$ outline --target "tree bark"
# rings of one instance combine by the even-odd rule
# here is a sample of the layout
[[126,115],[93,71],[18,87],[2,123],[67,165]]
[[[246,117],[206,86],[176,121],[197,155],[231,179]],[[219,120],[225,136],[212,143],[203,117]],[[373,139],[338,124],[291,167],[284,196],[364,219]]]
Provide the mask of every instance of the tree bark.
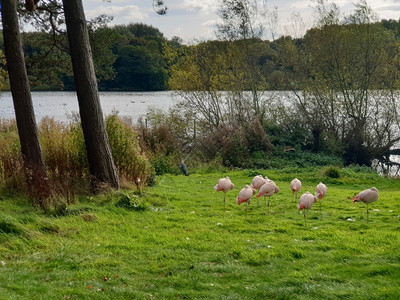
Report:
[[80,114],[88,158],[90,173],[92,176],[92,184],[94,188],[99,188],[104,182],[115,188],[119,188],[119,181],[114,162],[112,156],[100,102],[89,40],[87,25],[81,0],[63,0],[64,10],[66,23],[75,84],[79,105]]
[[33,106],[23,52],[17,12],[17,0],[1,0],[1,10],[3,30],[5,53],[15,113],[25,170],[29,191],[32,197],[39,201],[39,205],[44,209],[46,205],[45,199],[50,195],[50,189],[47,181],[45,168],[42,156]]

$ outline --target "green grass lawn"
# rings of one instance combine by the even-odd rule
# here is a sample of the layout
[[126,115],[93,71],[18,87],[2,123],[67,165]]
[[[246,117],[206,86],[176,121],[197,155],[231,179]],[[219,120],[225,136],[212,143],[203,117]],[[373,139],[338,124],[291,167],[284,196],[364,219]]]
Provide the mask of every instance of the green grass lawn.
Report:
[[[335,299],[339,298],[358,299],[400,299],[400,181],[379,178],[376,174],[343,168],[339,179],[323,178],[319,169],[262,171],[280,187],[280,192],[271,198],[271,214],[262,198],[258,201],[253,197],[246,216],[244,205],[238,206],[235,201],[239,190],[258,173],[250,171],[234,171],[226,173],[196,173],[188,177],[167,175],[158,177],[156,185],[147,189],[141,197],[130,191],[120,192],[108,195],[77,199],[77,203],[70,206],[66,214],[61,216],[48,215],[36,210],[16,196],[2,195],[0,202],[0,299],[227,299]],[[317,202],[308,213],[306,225],[290,190],[289,182],[296,176],[304,183],[299,194],[309,191],[313,193],[320,180],[329,187],[321,208]],[[366,206],[361,203],[352,204],[350,199],[355,193],[374,186],[380,190],[380,200],[370,205],[369,223],[366,222]],[[228,193],[226,208],[223,204],[223,192],[216,193],[213,189],[219,178],[229,175],[236,188]]]

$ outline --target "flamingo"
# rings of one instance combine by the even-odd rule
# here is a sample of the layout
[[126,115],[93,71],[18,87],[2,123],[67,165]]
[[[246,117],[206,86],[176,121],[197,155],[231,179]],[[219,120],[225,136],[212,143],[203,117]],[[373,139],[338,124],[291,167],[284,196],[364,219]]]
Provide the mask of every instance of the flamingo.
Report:
[[258,198],[262,196],[267,196],[268,198],[268,213],[270,213],[270,197],[275,194],[279,192],[279,188],[272,180],[268,180],[264,185],[263,184],[259,190],[257,197]]
[[321,200],[326,194],[327,190],[327,186],[321,182],[317,185],[315,195],[319,200],[320,206],[321,209]]
[[254,177],[252,181],[251,186],[252,187],[256,189],[259,189],[262,185],[266,183],[266,179],[267,181],[268,179],[267,177],[263,178],[262,175],[258,175]]
[[226,193],[231,190],[235,187],[228,176],[227,177],[219,179],[217,184],[214,187],[215,191],[220,192],[218,191],[223,191],[224,193],[224,206],[225,208],[226,198]]
[[317,197],[311,194],[311,193],[307,191],[307,192],[302,195],[299,199],[299,203],[297,207],[298,207],[299,211],[303,210],[305,223],[306,225],[306,209],[311,209],[313,205],[317,200]]
[[369,221],[369,215],[368,204],[373,202],[377,201],[379,197],[379,193],[377,189],[378,188],[373,187],[372,188],[364,190],[357,195],[352,199],[354,205],[355,202],[361,202],[366,203],[367,207],[367,224]]
[[241,203],[246,202],[247,204],[245,211],[247,216],[247,206],[249,205],[251,197],[256,193],[256,189],[248,185],[245,185],[245,186],[239,193],[237,197],[237,202],[239,206]]
[[[258,175],[254,177],[250,186],[251,187],[255,189],[260,189],[268,180],[268,178],[267,177],[263,178],[262,175]],[[257,200],[257,206],[259,205],[258,201],[258,197]]]
[[301,188],[301,181],[298,179],[296,178],[291,181],[290,186],[295,200],[295,193],[297,193]]

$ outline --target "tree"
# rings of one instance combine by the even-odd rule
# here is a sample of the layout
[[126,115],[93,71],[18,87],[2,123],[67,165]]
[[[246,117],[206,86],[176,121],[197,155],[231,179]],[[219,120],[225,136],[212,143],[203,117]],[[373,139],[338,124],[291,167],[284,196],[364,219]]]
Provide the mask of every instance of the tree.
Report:
[[157,52],[150,51],[147,47],[141,46],[133,46],[129,45],[119,48],[118,57],[114,65],[117,73],[118,74],[115,80],[116,87],[128,90],[164,90],[167,79],[167,74],[163,64],[162,56]]
[[114,81],[106,83],[108,87],[113,89],[134,90],[160,90],[165,88],[167,80],[167,75],[166,64],[162,54],[162,46],[166,41],[162,33],[155,27],[140,23],[132,24],[125,25],[117,25],[111,30],[119,36],[113,48],[113,51],[117,57],[114,66],[116,76]]
[[64,87],[63,77],[68,75],[72,77],[72,70],[71,61],[68,52],[63,48],[54,46],[54,42],[51,35],[44,32],[26,32],[22,34],[27,71],[31,88],[42,89],[62,90]]
[[371,165],[373,159],[379,158],[400,139],[397,135],[399,122],[397,105],[393,96],[393,91],[398,83],[396,63],[398,44],[393,35],[379,24],[372,11],[363,0],[358,3],[354,12],[341,22],[337,5],[327,7],[325,1],[319,0],[317,9],[320,14],[319,27],[309,30],[300,43],[287,43],[282,55],[284,67],[293,69],[298,75],[287,77],[296,95],[296,109],[313,136],[313,151],[322,151],[324,141],[334,140],[336,145],[342,145],[341,151],[347,163]]
[[16,118],[21,146],[21,150],[24,161],[25,174],[29,190],[31,195],[44,210],[47,206],[47,200],[50,195],[50,189],[46,177],[46,173],[41,151],[36,123],[30,91],[29,83],[25,66],[25,62],[23,53],[17,13],[17,1],[13,0],[3,0],[1,10],[5,52]]
[[261,9],[258,0],[220,0],[218,14],[222,22],[216,26],[218,26],[218,36],[223,39],[227,39],[232,41],[236,40],[247,39],[262,38],[264,27],[259,21],[258,16],[260,15],[265,17],[265,10]]
[[[235,78],[240,81],[235,83],[232,87],[240,87],[231,91],[233,96],[234,102],[240,106],[246,107],[250,106],[245,102],[251,101],[251,113],[262,122],[265,112],[265,107],[263,91],[267,89],[266,77],[262,71],[263,63],[261,58],[265,53],[265,45],[259,42],[265,33],[265,27],[263,22],[267,22],[270,17],[265,5],[264,1],[254,0],[220,0],[220,4],[218,14],[222,22],[218,26],[218,30],[217,35],[223,40],[234,41],[234,51],[236,52],[233,57],[237,61],[236,66],[240,65],[239,69],[233,69],[236,73]],[[241,80],[246,82],[246,87],[240,84]],[[245,93],[245,89],[250,91],[250,100],[248,94]]]
[[92,177],[92,184],[94,188],[99,188],[104,182],[115,188],[119,188],[119,182],[107,135],[97,87],[97,83],[92,58],[86,21],[81,0],[63,0],[66,23],[75,83],[78,99],[82,126],[88,155],[89,167]]

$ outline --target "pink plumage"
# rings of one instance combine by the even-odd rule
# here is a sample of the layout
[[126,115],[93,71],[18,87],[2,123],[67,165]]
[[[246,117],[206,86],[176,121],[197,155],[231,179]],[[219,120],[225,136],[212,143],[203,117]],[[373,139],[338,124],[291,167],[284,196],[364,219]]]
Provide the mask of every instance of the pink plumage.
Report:
[[239,205],[244,202],[248,202],[249,203],[252,197],[256,192],[256,190],[250,186],[248,185],[246,185],[239,193],[237,197],[237,201],[238,205]]
[[292,180],[290,184],[291,190],[293,194],[293,195],[298,191],[301,189],[301,181],[298,179],[296,178]]
[[362,202],[368,204],[377,201],[379,197],[379,193],[377,189],[378,188],[373,187],[372,188],[364,190],[352,199],[353,203],[358,202]]
[[258,198],[262,196],[266,196],[270,197],[276,193],[280,192],[279,191],[279,188],[273,181],[269,180],[263,185],[261,187],[257,195],[257,199]]
[[317,200],[317,197],[316,197],[309,192],[308,191],[302,195],[299,199],[298,209],[300,210],[305,209],[311,209],[313,205]]
[[219,179],[218,183],[214,187],[214,188],[217,192],[222,191],[225,193],[226,193],[234,188],[234,184],[231,181],[229,177],[227,177]]
[[318,199],[322,200],[321,199],[326,195],[327,191],[327,186],[321,182],[317,185],[315,195]]
[[369,221],[369,213],[368,204],[373,202],[377,201],[379,197],[379,193],[377,189],[378,188],[373,187],[372,188],[364,190],[357,195],[352,199],[354,205],[355,202],[362,202],[366,204],[367,206],[367,224]]
[[263,178],[262,175],[258,175],[254,177],[252,181],[251,187],[256,188],[254,189],[258,189],[266,183],[268,178],[267,177]]
[[219,179],[217,184],[214,187],[215,191],[220,192],[218,191],[223,191],[224,193],[224,206],[225,208],[226,198],[226,193],[231,190],[234,189],[235,186],[234,185],[231,181],[229,177],[227,175],[227,177]]

